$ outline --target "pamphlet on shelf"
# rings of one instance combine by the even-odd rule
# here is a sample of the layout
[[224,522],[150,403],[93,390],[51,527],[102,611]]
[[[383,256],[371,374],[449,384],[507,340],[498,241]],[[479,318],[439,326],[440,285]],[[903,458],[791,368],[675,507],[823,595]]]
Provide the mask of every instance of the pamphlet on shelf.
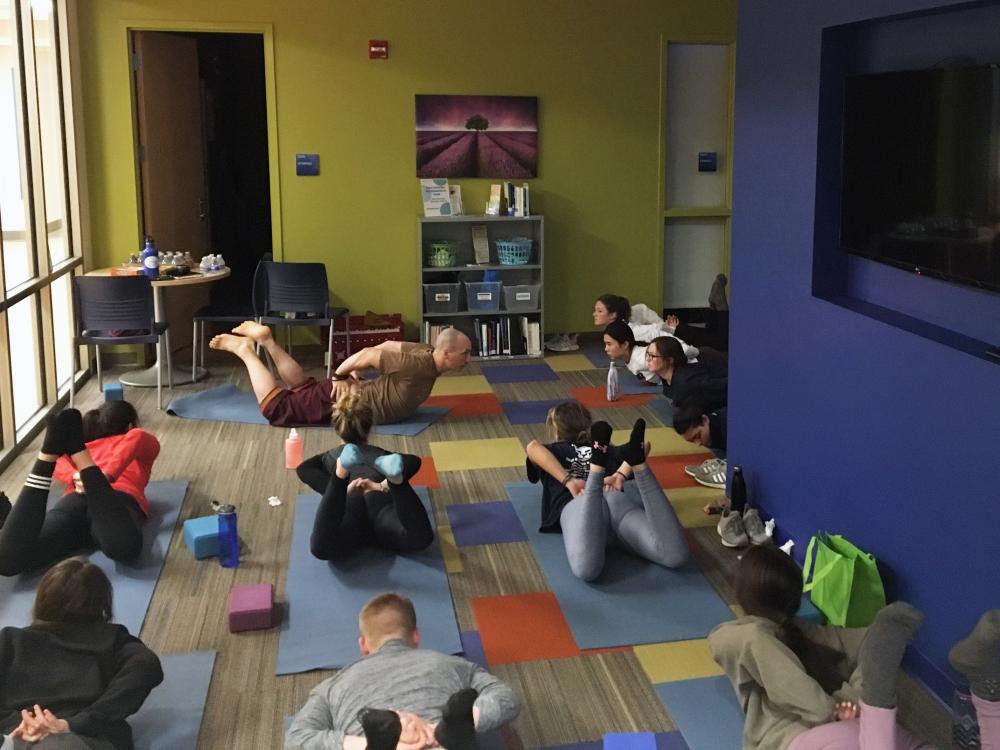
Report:
[[443,178],[435,178],[433,179],[421,179],[420,184],[425,216],[449,216],[453,214],[450,198],[448,180]]
[[500,215],[501,211],[501,184],[492,184],[490,194],[485,213],[493,216]]
[[476,262],[478,264],[489,264],[489,249],[487,229],[486,225],[473,225],[471,229]]
[[458,216],[464,214],[464,210],[461,192],[461,186],[457,185],[449,185],[448,188],[452,215]]

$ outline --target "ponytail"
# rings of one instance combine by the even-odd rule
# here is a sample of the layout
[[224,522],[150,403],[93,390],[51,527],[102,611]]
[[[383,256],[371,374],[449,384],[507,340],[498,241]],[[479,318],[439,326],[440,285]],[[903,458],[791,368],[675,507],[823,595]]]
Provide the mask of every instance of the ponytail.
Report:
[[127,433],[130,428],[138,426],[138,415],[134,406],[129,402],[122,400],[104,402],[98,407],[85,413],[82,418],[83,438],[85,443],[102,438]]
[[352,389],[340,395],[336,402],[332,411],[331,424],[338,435],[345,443],[366,443],[374,421],[374,416],[370,407],[361,401],[360,393],[356,390]]

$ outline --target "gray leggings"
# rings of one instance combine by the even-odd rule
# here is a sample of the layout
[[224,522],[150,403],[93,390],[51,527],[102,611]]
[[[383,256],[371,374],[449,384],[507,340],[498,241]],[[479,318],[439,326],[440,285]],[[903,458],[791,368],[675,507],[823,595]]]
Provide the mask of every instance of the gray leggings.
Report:
[[560,519],[566,553],[571,569],[576,576],[587,581],[595,580],[603,570],[607,544],[613,544],[635,555],[668,568],[680,567],[688,560],[689,552],[682,528],[673,509],[655,477],[647,467],[636,471],[634,481],[626,483],[624,491],[612,490],[605,492],[603,487],[604,471],[590,471],[583,493],[563,508]]
[[40,742],[36,743],[27,743],[22,740],[6,737],[0,750],[114,750],[114,745],[106,740],[78,735],[73,733],[50,735]]

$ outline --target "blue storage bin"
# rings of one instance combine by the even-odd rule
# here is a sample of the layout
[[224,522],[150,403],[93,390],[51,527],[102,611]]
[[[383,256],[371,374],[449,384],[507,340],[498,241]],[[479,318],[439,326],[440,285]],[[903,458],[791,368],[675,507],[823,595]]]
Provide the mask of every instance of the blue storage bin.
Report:
[[469,311],[499,311],[502,282],[465,282],[466,290],[467,307]]
[[209,516],[189,519],[184,522],[183,531],[185,545],[190,549],[196,559],[219,556],[219,524],[217,515]]

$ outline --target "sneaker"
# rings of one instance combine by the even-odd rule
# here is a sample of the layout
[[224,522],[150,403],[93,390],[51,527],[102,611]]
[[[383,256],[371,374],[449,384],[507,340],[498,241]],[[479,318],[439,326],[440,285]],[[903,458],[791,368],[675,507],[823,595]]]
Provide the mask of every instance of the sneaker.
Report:
[[712,310],[725,311],[729,310],[726,293],[727,277],[723,274],[718,274],[712,285],[708,298],[709,306]]
[[730,548],[740,547],[748,545],[750,541],[744,526],[742,515],[735,511],[724,511],[717,526],[717,530],[723,545]]
[[570,340],[569,336],[565,334],[561,334],[546,342],[545,348],[551,351],[562,352],[573,351],[579,349],[579,345]]
[[705,473],[710,473],[720,468],[725,472],[726,466],[725,460],[713,457],[699,464],[686,465],[684,468],[685,473],[692,477]]
[[719,463],[703,471],[692,475],[696,482],[705,486],[717,489],[725,489],[726,485],[727,466],[725,461],[720,461]]
[[569,348],[566,350],[571,351],[577,350],[580,348],[577,339],[577,334],[573,333],[566,336],[566,341]]
[[750,543],[754,545],[762,545],[772,543],[772,538],[767,533],[763,522],[757,509],[748,507],[744,511],[742,520],[745,531]]

